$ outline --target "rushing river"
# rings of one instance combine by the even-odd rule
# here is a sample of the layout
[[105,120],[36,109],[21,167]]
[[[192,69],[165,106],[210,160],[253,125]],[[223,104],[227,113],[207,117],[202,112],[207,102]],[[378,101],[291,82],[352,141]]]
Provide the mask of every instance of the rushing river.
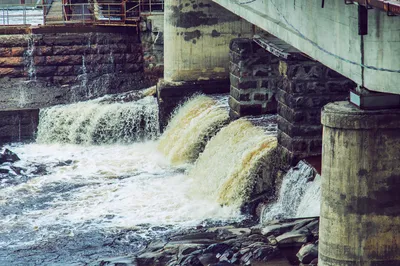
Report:
[[2,183],[3,187],[0,191],[0,211],[2,218],[0,222],[0,265],[80,265],[84,262],[89,262],[103,256],[121,255],[137,250],[146,240],[164,235],[179,228],[196,226],[208,219],[215,221],[240,218],[237,211],[208,200],[190,197],[187,193],[193,180],[186,178],[182,169],[174,169],[157,150],[154,141],[129,145],[81,146],[70,144],[31,144],[10,146],[22,159],[14,165],[26,169],[26,179],[12,184]]
[[[0,265],[86,265],[104,257],[129,255],[145,246],[148,241],[165,237],[173,233],[197,227],[236,223],[246,218],[240,212],[240,206],[247,200],[256,181],[255,176],[268,164],[267,157],[277,145],[275,116],[264,117],[264,128],[253,125],[261,122],[240,119],[230,123],[227,109],[226,98],[194,97],[177,111],[165,132],[160,136],[158,125],[158,110],[155,98],[142,96],[132,102],[105,99],[48,108],[41,111],[37,142],[28,144],[12,144],[4,146],[17,154],[21,160],[15,163],[6,163],[0,166]],[[300,167],[300,174],[289,172],[287,182],[283,184],[283,199],[295,194],[298,205],[301,197],[308,190],[306,180],[298,186],[289,185],[310,172],[305,165]],[[278,211],[288,206],[279,200],[273,216],[266,214],[266,220],[275,216],[286,216]],[[309,197],[318,202],[318,188],[310,189],[315,197]],[[303,209],[309,209],[308,204],[303,204]]]

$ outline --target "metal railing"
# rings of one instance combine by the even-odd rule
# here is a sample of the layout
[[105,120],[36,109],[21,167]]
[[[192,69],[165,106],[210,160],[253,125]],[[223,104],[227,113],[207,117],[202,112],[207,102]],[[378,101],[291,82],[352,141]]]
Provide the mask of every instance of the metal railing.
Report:
[[105,2],[85,3],[81,4],[73,3],[69,0],[62,0],[61,2],[50,0],[42,0],[42,3],[38,5],[31,4],[11,5],[0,5],[0,26],[31,25],[77,24],[117,25],[136,26],[141,16],[144,16],[156,13],[160,14],[164,9],[164,0],[131,0],[127,1],[123,0],[119,2]]

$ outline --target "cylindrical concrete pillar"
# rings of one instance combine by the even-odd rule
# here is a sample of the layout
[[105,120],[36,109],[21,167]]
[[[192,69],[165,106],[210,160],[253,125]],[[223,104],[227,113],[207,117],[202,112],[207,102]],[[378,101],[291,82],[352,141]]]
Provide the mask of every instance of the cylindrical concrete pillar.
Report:
[[322,113],[323,135],[322,181],[322,196],[320,224],[319,257],[319,265],[360,265],[364,266],[381,265],[389,266],[400,265],[400,110],[386,110],[364,111],[359,109],[347,102],[335,102],[325,106]]
[[227,10],[210,0],[165,0],[164,25],[164,79],[167,81],[188,81],[205,80],[229,78],[229,44],[231,39],[239,37],[252,37],[252,25],[243,19]]

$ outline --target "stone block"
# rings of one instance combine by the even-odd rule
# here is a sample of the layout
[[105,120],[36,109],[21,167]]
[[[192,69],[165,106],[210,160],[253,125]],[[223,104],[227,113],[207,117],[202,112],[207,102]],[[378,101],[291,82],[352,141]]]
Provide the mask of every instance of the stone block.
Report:
[[241,55],[245,54],[250,55],[253,53],[253,41],[252,39],[244,38],[235,38],[231,40],[229,47],[231,51]]
[[48,76],[52,76],[56,73],[57,69],[57,66],[36,66],[35,68],[35,72],[37,76],[48,77]]
[[258,115],[262,114],[262,106],[261,104],[247,103],[243,103],[238,101],[232,97],[230,95],[229,100],[229,104],[230,108],[241,116],[254,115]]
[[12,48],[6,47],[0,47],[0,57],[8,57],[12,56]]
[[26,52],[26,48],[24,47],[12,47],[11,50],[12,55],[10,56],[16,57],[20,57],[24,56],[25,52]]
[[55,84],[63,85],[68,84],[75,84],[78,80],[76,76],[54,76],[53,79]]
[[77,66],[58,66],[55,75],[60,76],[70,76],[75,74],[77,72],[73,69]]
[[244,101],[250,101],[251,95],[250,93],[246,91],[242,91],[232,86],[231,87],[230,92],[230,96],[231,96],[236,100],[241,102]]
[[89,43],[89,37],[85,34],[77,34],[70,33],[66,34],[44,34],[42,38],[42,41],[44,45],[53,46],[65,46],[82,45],[86,45],[86,47]]
[[45,46],[41,46],[39,47],[35,47],[34,51],[34,55],[44,56],[53,55],[53,47]]
[[292,123],[303,123],[307,122],[307,113],[303,110],[295,110],[288,107],[282,103],[280,103],[277,108],[277,111],[279,115],[288,121]]
[[277,100],[282,103],[291,108],[297,109],[310,108],[315,108],[322,107],[329,102],[343,100],[346,96],[342,94],[314,95],[299,94],[295,94],[295,95],[287,93],[283,90],[277,90]]
[[26,76],[24,71],[23,67],[16,67],[12,68],[0,68],[0,77],[4,78],[5,77],[15,78],[20,77]]
[[[37,66],[41,66],[46,65],[46,57],[44,56],[34,56],[33,59],[34,65]],[[25,58],[26,61],[28,61],[32,60],[32,58]]]
[[278,129],[279,129],[286,134],[291,137],[305,137],[322,136],[322,126],[320,123],[316,125],[314,125],[306,123],[301,123],[293,124],[287,121],[287,120],[280,116],[278,116]]
[[268,99],[268,94],[264,93],[257,93],[259,92],[253,94],[253,100],[258,101],[267,101]]
[[143,62],[143,58],[141,54],[139,53],[135,53],[133,54],[126,54],[125,57],[126,57],[125,59],[126,63],[138,63]]
[[28,39],[27,39],[25,34],[20,34],[16,35],[0,35],[0,47],[27,47],[28,45]]
[[80,55],[68,55],[66,56],[46,56],[46,64],[51,65],[58,65],[56,66],[65,65],[75,65],[82,64],[82,56]]
[[254,66],[253,69],[253,76],[258,77],[267,77],[272,76],[271,71],[271,67],[267,65],[263,65],[259,66]]
[[90,52],[90,47],[81,45],[73,45],[71,46],[54,46],[53,49],[53,55],[82,55],[82,56]]
[[143,69],[143,64],[125,64],[125,71],[123,72],[128,73],[132,73],[140,71],[144,70]]
[[0,57],[0,67],[13,67],[24,66],[24,61],[22,57]]
[[[326,84],[326,88],[330,93],[343,94],[348,96],[350,91],[351,90],[355,89],[357,86],[357,84],[350,80],[346,79],[342,80],[334,81],[327,81]],[[341,99],[344,100],[345,98]]]

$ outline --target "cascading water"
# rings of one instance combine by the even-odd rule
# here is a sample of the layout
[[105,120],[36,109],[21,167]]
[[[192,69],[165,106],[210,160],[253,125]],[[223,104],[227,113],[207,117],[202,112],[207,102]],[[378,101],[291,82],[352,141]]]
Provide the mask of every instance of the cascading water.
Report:
[[24,54],[25,67],[26,67],[28,75],[29,80],[36,80],[36,70],[34,61],[34,57],[35,47],[34,40],[33,36],[29,35],[27,39],[27,48]]
[[270,153],[276,146],[277,142],[275,137],[268,135],[260,128],[255,126],[250,122],[243,119],[239,119],[231,123],[220,131],[217,135],[208,142],[205,149],[189,172],[188,176],[194,180],[195,184],[191,190],[191,195],[208,198],[221,204],[238,207],[247,199],[256,179],[258,169],[262,164],[264,160],[267,160]]
[[137,101],[125,103],[118,103],[106,104],[95,100],[67,105],[48,108],[40,111],[40,122],[38,128],[37,142],[42,143],[75,143],[92,144],[129,143],[146,140],[154,140],[159,134],[157,102],[154,97],[146,97]]
[[209,139],[217,133],[222,127],[228,123],[229,119],[229,114],[225,107],[225,103],[203,95],[195,97],[182,106],[176,113],[159,141],[159,150],[164,153],[173,164],[183,164],[195,161],[203,150]]
[[[242,220],[238,209],[231,206],[221,206],[217,201],[204,197],[191,197],[189,190],[197,182],[183,173],[182,168],[176,169],[169,162],[157,149],[157,143],[153,141],[158,134],[158,110],[155,99],[151,97],[140,98],[133,102],[121,102],[131,96],[125,94],[124,97],[104,97],[98,100],[48,108],[41,111],[37,143],[29,144],[15,144],[8,147],[19,155],[21,160],[13,164],[0,165],[0,192],[0,265],[29,265],[33,260],[42,265],[82,265],[104,256],[127,254],[138,249],[150,239],[163,237],[174,231],[198,225],[205,221],[215,223]],[[109,145],[92,145],[105,142]],[[151,140],[144,142],[133,142],[139,140]],[[146,91],[142,95],[150,93]],[[82,143],[78,145],[70,143]]]
[[302,199],[301,200],[296,213],[296,217],[310,217],[319,216],[320,214],[321,191],[321,176],[317,174],[314,180],[307,188]]
[[[150,239],[160,238],[178,230],[209,223],[227,223],[242,220],[239,207],[246,201],[263,176],[262,172],[268,167],[271,154],[277,144],[276,137],[270,134],[272,127],[260,128],[245,119],[239,119],[229,124],[225,101],[198,95],[190,100],[177,111],[168,128],[157,144],[155,140],[159,134],[158,127],[158,109],[154,97],[145,97],[154,91],[149,90],[138,94],[110,97],[79,103],[48,108],[41,111],[37,142],[30,144],[14,144],[7,147],[19,155],[21,160],[13,164],[7,163],[0,166],[0,185],[0,265],[27,265],[34,260],[41,265],[83,265],[101,257],[128,254],[138,249]],[[282,187],[291,187],[286,183]],[[301,175],[308,173],[305,169]]]
[[[277,219],[314,216],[319,216],[320,183],[319,178],[315,177],[315,181],[311,182],[315,175],[314,169],[301,160],[296,167],[290,169],[288,173],[284,176],[278,199],[275,203],[265,208],[261,217],[261,223]],[[308,206],[312,206],[312,210],[308,210]]]

